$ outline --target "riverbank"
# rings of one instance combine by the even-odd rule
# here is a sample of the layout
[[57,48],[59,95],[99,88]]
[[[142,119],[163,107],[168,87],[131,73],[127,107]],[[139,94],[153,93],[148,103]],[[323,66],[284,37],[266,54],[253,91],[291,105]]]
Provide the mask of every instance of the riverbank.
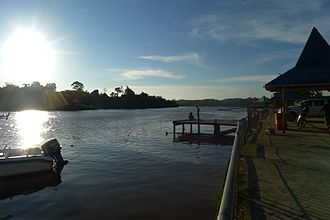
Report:
[[176,107],[180,106],[174,101],[165,99],[159,96],[151,96],[146,93],[137,94],[132,90],[127,87],[124,91],[122,88],[119,93],[112,93],[110,96],[105,93],[99,93],[98,89],[90,93],[82,90],[68,90],[57,92],[56,88],[51,88],[38,84],[38,86],[19,87],[15,85],[8,84],[4,87],[0,87],[0,99],[2,100],[0,104],[0,111],[19,111],[28,109],[58,111],[60,110],[69,111],[103,109],[140,109],[155,108]]
[[237,203],[235,213],[238,219],[327,219],[330,215],[330,189],[329,185],[330,179],[330,135],[321,119],[308,123],[305,129],[297,129],[295,123],[288,123],[288,129],[284,135],[281,131],[276,131],[276,135],[269,135],[264,132],[268,127],[275,127],[272,113],[267,118],[260,122],[259,129],[254,130],[246,144],[241,147],[240,154],[239,173]]

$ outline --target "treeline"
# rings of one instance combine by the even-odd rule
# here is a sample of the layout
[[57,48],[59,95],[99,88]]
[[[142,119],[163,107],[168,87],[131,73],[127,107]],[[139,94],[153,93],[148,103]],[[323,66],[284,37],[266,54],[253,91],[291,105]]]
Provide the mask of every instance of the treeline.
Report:
[[132,109],[153,108],[174,107],[178,107],[177,103],[173,101],[170,101],[158,96],[151,96],[146,93],[137,94],[127,86],[124,90],[122,86],[115,89],[118,89],[109,96],[105,93],[99,93],[98,89],[90,93],[86,91],[83,91],[83,84],[76,81],[72,84],[73,90],[68,90],[57,92],[55,83],[49,83],[44,86],[37,82],[32,83],[31,85],[26,84],[22,87],[7,83],[4,87],[0,87],[0,111],[14,111],[27,109],[48,110],[77,110],[100,109]]
[[177,100],[176,102],[181,106],[197,106],[195,105],[202,106],[221,106],[240,107],[245,107],[250,106],[257,101],[257,98],[244,98],[246,99],[240,98],[230,98],[228,99],[221,100],[213,99],[193,100]]

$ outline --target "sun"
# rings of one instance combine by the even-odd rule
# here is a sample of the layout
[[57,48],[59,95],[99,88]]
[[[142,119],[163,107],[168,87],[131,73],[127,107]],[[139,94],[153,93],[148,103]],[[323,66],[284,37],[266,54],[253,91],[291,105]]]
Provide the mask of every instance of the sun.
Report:
[[6,40],[3,46],[2,56],[3,66],[3,71],[2,75],[7,82],[22,83],[30,83],[34,81],[38,81],[42,83],[49,82],[52,78],[55,68],[55,52],[52,48],[51,45],[42,34],[31,30],[23,29],[18,29]]

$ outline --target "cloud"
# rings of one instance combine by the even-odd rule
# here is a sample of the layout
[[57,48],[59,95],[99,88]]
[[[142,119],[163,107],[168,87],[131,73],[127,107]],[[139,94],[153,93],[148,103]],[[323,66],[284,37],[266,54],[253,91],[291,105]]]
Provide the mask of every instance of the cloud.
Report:
[[221,83],[236,82],[245,82],[247,81],[261,83],[268,82],[272,80],[278,76],[279,75],[256,75],[254,76],[248,76],[232,77],[217,79],[213,80],[213,81]]
[[286,59],[284,60],[289,60],[293,62],[297,60],[299,58],[297,57],[299,53],[297,50],[290,50],[288,51],[282,51],[272,52],[268,54],[262,54],[258,55],[252,59],[250,59],[247,61],[251,64],[256,65],[260,65],[272,62],[272,61]]
[[128,70],[130,71],[126,71],[120,75],[125,78],[134,80],[136,79],[140,79],[146,77],[158,77],[170,79],[181,79],[185,77],[184,75],[179,75],[168,72],[161,70]]
[[144,59],[155,61],[160,61],[168,63],[171,62],[186,61],[194,63],[198,63],[201,59],[201,56],[197,53],[193,52],[182,55],[172,56],[163,56],[157,55],[145,56],[141,56],[137,58]]
[[107,72],[124,72],[129,71],[129,70],[121,68],[108,68],[104,70]]
[[234,0],[232,1],[222,1],[219,5],[219,10],[215,13],[203,15],[192,21],[192,27],[189,34],[193,37],[207,37],[215,39],[222,43],[229,41],[233,41],[239,44],[254,44],[259,41],[264,40],[269,40],[288,43],[301,44],[305,42],[312,27],[317,26],[322,33],[330,33],[330,22],[329,24],[330,15],[328,12],[329,8],[325,6],[325,1],[321,0],[294,0],[290,1],[284,0],[275,0],[271,1],[253,0],[244,3]]

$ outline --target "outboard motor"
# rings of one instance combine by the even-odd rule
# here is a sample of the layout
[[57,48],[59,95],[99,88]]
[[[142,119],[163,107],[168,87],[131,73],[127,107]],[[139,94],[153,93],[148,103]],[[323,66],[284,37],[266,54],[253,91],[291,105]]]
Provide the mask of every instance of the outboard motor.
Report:
[[57,141],[58,140],[54,138],[45,142],[41,147],[41,148],[43,151],[45,156],[51,156],[55,161],[57,165],[62,166],[67,164],[68,162],[67,160],[63,160],[61,153],[61,148],[59,142]]

